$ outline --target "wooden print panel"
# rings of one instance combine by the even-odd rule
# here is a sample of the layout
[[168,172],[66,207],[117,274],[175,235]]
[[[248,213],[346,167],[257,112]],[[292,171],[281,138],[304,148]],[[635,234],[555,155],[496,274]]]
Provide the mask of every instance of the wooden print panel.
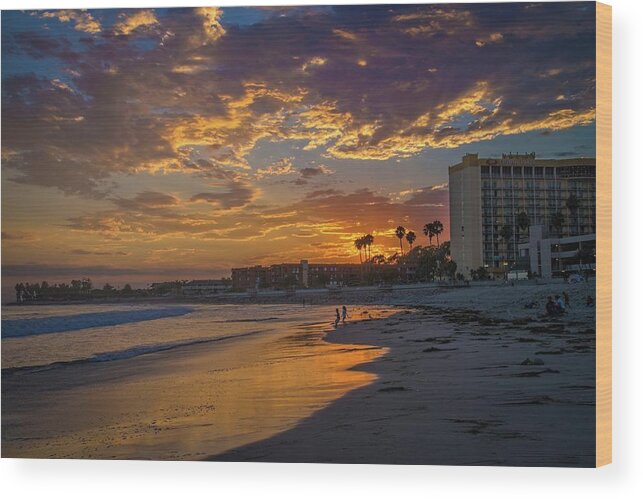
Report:
[[[2,82],[2,458],[74,458],[520,466],[601,466],[611,460],[611,7],[590,2],[313,6],[272,9],[234,8],[2,11]],[[597,297],[594,293],[593,260],[582,262],[598,237]]]
[[611,5],[596,3],[596,44],[597,114],[596,121],[597,179],[597,295],[596,382],[596,465],[600,466],[611,463],[612,455],[612,384],[611,371],[612,367],[611,322],[612,292],[611,294],[612,276],[611,192],[612,188],[611,177],[612,162],[611,155],[611,111],[611,66],[612,62],[611,53]]

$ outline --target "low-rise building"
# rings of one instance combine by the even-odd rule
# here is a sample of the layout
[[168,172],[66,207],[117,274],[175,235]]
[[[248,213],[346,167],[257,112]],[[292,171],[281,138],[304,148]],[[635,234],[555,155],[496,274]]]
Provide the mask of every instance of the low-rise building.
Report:
[[257,290],[261,288],[283,289],[302,288],[316,288],[350,286],[358,285],[364,283],[390,281],[399,276],[400,271],[397,265],[377,264],[325,263],[309,263],[306,259],[297,263],[288,263],[274,264],[266,267],[258,266],[232,269],[232,286],[235,291]]
[[206,295],[215,294],[228,291],[232,289],[232,283],[230,279],[220,279],[216,280],[193,280],[183,284],[182,289],[183,294],[190,295]]
[[544,278],[559,277],[564,277],[574,273],[584,274],[589,272],[595,273],[596,233],[590,234],[574,235],[562,237],[552,236],[545,225],[535,225],[529,227],[528,241],[523,242],[518,245],[520,257],[517,267],[522,269],[526,268],[533,274]]

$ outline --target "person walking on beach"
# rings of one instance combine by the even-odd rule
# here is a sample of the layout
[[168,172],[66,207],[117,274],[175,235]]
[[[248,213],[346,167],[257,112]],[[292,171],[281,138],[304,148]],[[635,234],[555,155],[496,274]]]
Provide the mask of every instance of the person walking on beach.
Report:
[[342,307],[342,323],[345,324],[346,320],[348,317],[347,309],[345,305],[343,306]]
[[562,295],[564,300],[564,304],[565,308],[569,308],[570,304],[570,298],[567,292],[563,290]]
[[340,321],[340,313],[338,308],[336,308],[336,312],[335,327],[337,328]]

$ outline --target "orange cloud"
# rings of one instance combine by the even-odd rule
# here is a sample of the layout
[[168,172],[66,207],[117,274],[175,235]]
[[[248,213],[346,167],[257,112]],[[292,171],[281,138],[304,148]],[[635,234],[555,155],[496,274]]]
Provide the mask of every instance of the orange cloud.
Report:
[[101,32],[101,23],[85,10],[59,10],[55,11],[48,11],[41,14],[42,18],[54,18],[61,22],[73,22],[75,30],[93,34]]
[[140,29],[148,29],[159,24],[159,22],[153,10],[150,9],[146,10],[141,10],[129,15],[121,15],[120,21],[114,25],[114,32],[119,35],[128,35]]

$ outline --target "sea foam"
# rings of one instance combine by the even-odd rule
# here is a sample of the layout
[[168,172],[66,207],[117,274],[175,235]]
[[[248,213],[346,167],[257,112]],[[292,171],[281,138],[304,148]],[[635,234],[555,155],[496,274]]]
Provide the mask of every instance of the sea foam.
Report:
[[112,326],[123,324],[186,315],[194,310],[189,307],[172,307],[94,312],[71,315],[2,320],[2,338],[17,338],[37,335],[75,331],[90,328]]

